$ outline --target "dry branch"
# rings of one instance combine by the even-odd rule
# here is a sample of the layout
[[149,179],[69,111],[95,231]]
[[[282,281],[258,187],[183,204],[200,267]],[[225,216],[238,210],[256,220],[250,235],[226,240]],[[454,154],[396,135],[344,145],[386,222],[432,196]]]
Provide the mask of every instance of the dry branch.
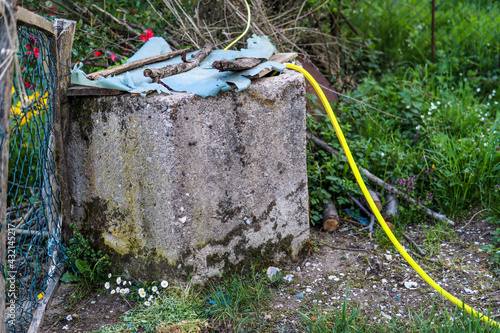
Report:
[[323,210],[322,214],[323,218],[323,230],[330,232],[336,230],[339,226],[339,216],[336,208],[332,200],[328,198],[328,203],[323,206]]
[[161,68],[148,68],[144,70],[144,75],[148,77],[152,78],[153,82],[158,83],[160,79],[173,75],[188,71],[196,67],[211,51],[214,45],[208,42],[199,52],[191,56],[191,58],[188,62],[184,62],[179,64],[171,65]]
[[110,75],[115,75],[143,66],[162,61],[170,59],[176,56],[180,55],[186,51],[184,50],[177,50],[175,51],[139,60],[124,64],[97,72],[91,73],[86,76],[88,80],[95,80],[101,77],[106,77]]
[[426,252],[419,247],[414,240],[405,233],[402,233],[403,237],[415,247],[417,251],[421,256],[425,256],[426,254]]
[[124,27],[129,31],[136,36],[137,36],[141,35],[134,29],[124,21],[121,21],[117,18],[111,14],[94,4],[91,5],[91,6],[109,17],[116,22]]
[[233,61],[229,60],[217,60],[212,63],[212,68],[217,69],[221,72],[226,71],[241,71],[253,68],[257,66],[257,65],[261,63],[261,59],[253,58],[241,58]]
[[[418,206],[422,207],[426,213],[428,215],[437,220],[446,222],[453,225],[456,223],[449,219],[443,214],[438,213],[422,205],[414,199],[408,196],[404,198],[411,203]],[[398,193],[398,190],[394,186],[390,185],[383,181],[379,178],[375,176],[367,170],[359,166],[359,169],[370,181],[383,188],[384,187],[393,193]],[[324,150],[333,154],[339,155],[343,158],[346,159],[345,155],[340,155],[340,152],[336,150],[331,147],[326,143],[320,139],[316,137],[311,134],[307,133],[307,138],[314,141],[314,143]]]

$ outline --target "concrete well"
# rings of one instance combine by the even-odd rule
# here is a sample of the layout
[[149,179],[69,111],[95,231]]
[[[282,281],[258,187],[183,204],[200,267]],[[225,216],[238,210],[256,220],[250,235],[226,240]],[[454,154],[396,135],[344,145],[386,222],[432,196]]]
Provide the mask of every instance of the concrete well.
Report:
[[296,256],[309,236],[306,158],[305,90],[303,76],[288,70],[277,76],[255,80],[249,89],[239,92],[227,92],[204,99],[192,94],[133,96],[71,97],[69,129],[66,149],[73,220],[96,247],[111,255],[115,269],[138,279],[150,280],[154,279],[185,280],[189,274],[197,282],[256,261],[270,263]]

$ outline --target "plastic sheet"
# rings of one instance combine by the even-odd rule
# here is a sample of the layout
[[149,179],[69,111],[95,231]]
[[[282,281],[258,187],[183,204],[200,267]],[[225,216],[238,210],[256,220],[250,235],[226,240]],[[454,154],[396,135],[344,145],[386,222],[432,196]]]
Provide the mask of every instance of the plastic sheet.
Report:
[[[114,76],[105,78],[101,77],[97,80],[88,80],[85,73],[77,66],[72,70],[71,79],[72,84],[121,90],[144,95],[148,92],[155,90],[159,93],[168,93],[183,92],[194,93],[202,97],[214,96],[220,91],[232,90],[230,83],[236,85],[236,91],[244,90],[250,86],[251,80],[245,77],[255,75],[265,69],[272,69],[280,72],[286,69],[284,65],[276,62],[264,61],[256,67],[248,70],[236,72],[220,72],[210,66],[214,61],[223,59],[234,60],[239,58],[252,57],[267,60],[276,52],[275,46],[271,44],[267,37],[259,37],[255,35],[247,40],[248,48],[239,51],[227,50],[214,50],[193,70],[168,77],[161,80],[163,84],[153,83],[151,78],[143,76],[144,68],[157,68],[183,62],[180,56],[164,61],[148,65]],[[129,62],[167,53],[172,51],[167,42],[162,38],[154,37],[144,44],[127,62]],[[187,53],[187,60],[197,51]]]

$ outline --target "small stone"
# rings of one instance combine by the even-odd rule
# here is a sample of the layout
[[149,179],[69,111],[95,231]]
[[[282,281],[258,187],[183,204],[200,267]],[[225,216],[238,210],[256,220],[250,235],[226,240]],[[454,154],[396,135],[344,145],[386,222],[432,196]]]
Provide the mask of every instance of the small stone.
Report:
[[95,301],[91,301],[91,304],[95,304],[97,302]]
[[187,216],[183,216],[185,217],[179,218],[179,220],[181,223],[185,223],[187,219]]
[[62,330],[67,330],[70,328],[68,327],[70,326],[66,325],[62,327]]
[[72,315],[68,315],[66,318],[67,321],[72,321],[73,319]]
[[267,320],[271,320],[272,316],[268,314],[264,316],[264,319]]
[[289,274],[285,276],[284,279],[285,281],[290,282],[291,282],[294,276],[293,274]]
[[295,296],[295,297],[300,298],[304,298],[304,293],[303,292],[296,295]]
[[305,267],[307,267],[311,266],[311,263],[310,262],[306,262],[305,265]]
[[79,319],[79,315],[75,313],[75,314],[70,315],[75,319]]
[[393,257],[392,259],[392,255],[386,254],[384,254],[385,259],[388,261],[392,261]]
[[301,270],[300,267],[297,267],[296,270],[298,272],[302,271]]
[[279,275],[279,274],[281,271],[280,269],[276,267],[271,266],[267,269],[266,273],[270,281],[272,281],[276,280]]

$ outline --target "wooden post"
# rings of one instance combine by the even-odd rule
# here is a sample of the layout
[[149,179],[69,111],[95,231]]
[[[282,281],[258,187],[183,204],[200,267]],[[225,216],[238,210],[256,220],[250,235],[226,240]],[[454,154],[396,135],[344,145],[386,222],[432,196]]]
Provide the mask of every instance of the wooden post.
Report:
[[68,116],[69,110],[67,100],[67,90],[70,84],[70,75],[71,55],[73,42],[76,26],[76,22],[62,19],[56,19],[55,22],[57,38],[57,65],[58,79],[56,87],[56,94],[54,102],[54,116],[53,131],[55,142],[55,157],[57,176],[60,192],[60,199],[62,218],[61,232],[65,243],[69,245],[69,241],[72,237],[71,220],[71,203],[68,186],[68,180],[66,158],[64,142],[68,127]]
[[[15,237],[11,238],[14,234],[7,235],[7,230],[11,228],[6,223],[7,194],[9,147],[10,117],[11,110],[13,79],[13,64],[14,60],[17,55],[17,37],[16,20],[14,14],[14,9],[16,4],[16,0],[1,1],[0,5],[2,12],[0,16],[0,64],[2,64],[0,71],[4,75],[0,76],[0,141],[1,143],[0,154],[0,262],[2,273],[0,276],[0,317],[2,321],[0,325],[0,333],[5,333],[6,329],[5,324],[5,320],[11,318],[15,321],[15,308],[16,303],[11,307],[5,304],[5,295],[7,294],[10,300],[15,300],[16,292],[15,279],[6,283],[6,278],[9,279],[11,269],[7,260],[6,255],[11,253],[11,244],[15,250]],[[15,225],[11,230],[14,231]],[[6,240],[13,241],[10,243]],[[7,272],[6,276],[3,272]]]
[[432,10],[431,33],[431,62],[434,62],[435,60],[435,0],[432,0]]

